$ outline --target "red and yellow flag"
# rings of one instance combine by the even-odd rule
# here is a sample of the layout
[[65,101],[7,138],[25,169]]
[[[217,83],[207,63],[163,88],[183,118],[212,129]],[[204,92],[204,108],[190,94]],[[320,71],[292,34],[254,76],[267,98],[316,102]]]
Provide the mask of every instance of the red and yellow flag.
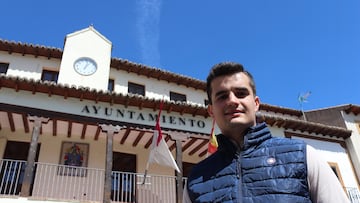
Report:
[[218,143],[215,135],[214,128],[215,124],[215,120],[213,120],[211,132],[209,140],[208,149],[208,154],[212,154],[217,151],[218,145]]

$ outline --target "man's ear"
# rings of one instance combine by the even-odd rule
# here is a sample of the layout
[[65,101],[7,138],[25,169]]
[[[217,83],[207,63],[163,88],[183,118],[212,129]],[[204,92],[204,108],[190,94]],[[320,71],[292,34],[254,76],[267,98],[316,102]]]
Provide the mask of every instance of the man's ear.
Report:
[[258,111],[260,107],[260,98],[257,96],[255,96],[254,100],[255,98],[254,102],[255,100],[255,107],[256,105],[255,109],[256,107],[255,111]]

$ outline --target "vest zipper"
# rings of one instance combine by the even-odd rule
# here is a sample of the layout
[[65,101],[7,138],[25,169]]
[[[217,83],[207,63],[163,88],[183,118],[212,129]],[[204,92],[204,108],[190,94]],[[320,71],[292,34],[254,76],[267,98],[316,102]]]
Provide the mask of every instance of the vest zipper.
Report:
[[242,181],[242,172],[241,167],[242,169],[241,164],[242,164],[241,162],[241,158],[243,153],[241,150],[240,154],[238,151],[237,156],[236,162],[237,170],[236,168],[237,172],[237,177],[239,182],[238,185],[238,196],[237,201],[238,203],[242,203],[243,202],[242,200],[243,196],[242,189],[243,186]]

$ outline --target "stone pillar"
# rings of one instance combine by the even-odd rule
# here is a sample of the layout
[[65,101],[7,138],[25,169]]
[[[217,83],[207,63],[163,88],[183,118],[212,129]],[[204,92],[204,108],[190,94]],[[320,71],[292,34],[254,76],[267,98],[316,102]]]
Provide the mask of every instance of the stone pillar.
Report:
[[176,145],[176,162],[181,172],[180,173],[176,172],[176,176],[177,196],[177,203],[181,203],[182,202],[183,190],[183,180],[182,182],[183,176],[182,172],[183,174],[182,153],[182,141],[177,139],[176,141],[175,139]]
[[42,123],[47,123],[49,119],[50,118],[46,118],[34,116],[29,116],[29,121],[34,123],[30,145],[24,175],[23,184],[22,182],[21,192],[20,196],[26,197],[30,196],[30,188],[34,175],[34,170],[35,164],[34,166],[35,161],[38,144],[38,140]]
[[163,133],[170,135],[171,139],[175,140],[176,148],[176,160],[175,160],[180,170],[180,173],[176,172],[176,201],[177,203],[181,203],[182,202],[183,190],[183,186],[182,182],[183,176],[183,161],[182,142],[186,140],[187,138],[188,137],[184,134],[180,132],[176,131],[170,131],[172,130],[168,131],[163,131]]
[[101,124],[99,125],[103,131],[107,133],[106,150],[106,161],[105,172],[104,191],[103,202],[106,203],[110,203],[111,201],[111,193],[112,179],[111,175],[112,171],[113,155],[113,138],[114,134],[118,133],[121,127],[110,125]]

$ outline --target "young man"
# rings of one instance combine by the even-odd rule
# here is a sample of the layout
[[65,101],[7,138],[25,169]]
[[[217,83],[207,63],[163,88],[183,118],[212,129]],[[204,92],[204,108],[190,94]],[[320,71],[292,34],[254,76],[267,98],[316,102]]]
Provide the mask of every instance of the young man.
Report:
[[276,203],[314,202],[337,203],[345,203],[349,201],[337,178],[328,165],[316,154],[316,150],[299,140],[273,137],[265,123],[256,123],[256,113],[259,109],[260,101],[256,93],[255,83],[251,74],[245,70],[242,65],[230,62],[216,64],[212,69],[207,79],[207,90],[209,102],[208,111],[211,116],[216,122],[221,132],[217,137],[219,145],[217,152],[194,166],[184,190],[183,202],[187,203],[194,202],[213,202]]

